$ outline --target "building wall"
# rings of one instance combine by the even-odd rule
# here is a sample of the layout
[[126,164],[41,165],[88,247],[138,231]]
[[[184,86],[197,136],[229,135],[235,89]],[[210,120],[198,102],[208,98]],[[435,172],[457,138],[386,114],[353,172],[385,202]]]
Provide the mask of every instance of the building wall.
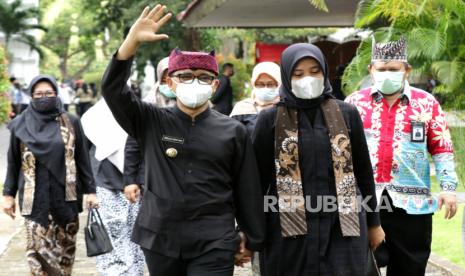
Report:
[[[7,48],[10,54],[9,59],[10,64],[8,69],[10,76],[15,76],[21,82],[28,84],[32,78],[39,74],[39,56],[37,52],[33,51],[26,45],[20,42],[16,41],[13,36]],[[22,0],[23,5],[25,8],[32,7],[39,7],[39,0]],[[0,41],[4,43],[4,36],[0,31]],[[31,34],[38,36],[38,31],[32,31]],[[7,2],[11,2],[13,0],[7,0]],[[39,22],[35,19],[35,23]]]

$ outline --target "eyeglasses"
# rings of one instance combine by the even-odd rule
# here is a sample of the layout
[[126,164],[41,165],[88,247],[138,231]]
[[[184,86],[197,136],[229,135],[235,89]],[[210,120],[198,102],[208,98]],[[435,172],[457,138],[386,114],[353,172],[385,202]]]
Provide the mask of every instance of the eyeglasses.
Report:
[[277,86],[277,84],[275,83],[259,83],[255,84],[255,87],[258,88],[276,88]]
[[33,98],[37,98],[50,97],[54,97],[56,96],[56,92],[52,90],[48,90],[44,91],[34,91],[32,95]]
[[198,76],[193,75],[195,74],[189,73],[179,73],[181,74],[174,75],[172,76],[178,78],[181,83],[188,84],[192,84],[194,81],[194,79],[197,79],[198,83],[202,85],[211,85],[213,82],[215,78],[216,77],[206,74],[202,74]]

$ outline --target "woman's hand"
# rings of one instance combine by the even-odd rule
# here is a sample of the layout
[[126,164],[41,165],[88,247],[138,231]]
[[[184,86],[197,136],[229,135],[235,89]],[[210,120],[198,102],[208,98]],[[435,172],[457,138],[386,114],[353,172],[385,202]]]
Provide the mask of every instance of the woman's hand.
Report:
[[385,235],[384,231],[381,226],[376,226],[368,229],[368,236],[370,248],[374,251],[378,248],[385,239]]
[[124,190],[125,197],[131,202],[129,203],[136,203],[140,195],[140,189],[139,185],[135,184],[130,184],[125,187]]
[[161,40],[168,39],[168,35],[164,34],[158,34],[159,29],[172,17],[172,13],[165,14],[166,10],[166,6],[157,5],[152,9],[146,7],[143,11],[140,16],[137,20],[132,26],[126,38],[121,46],[118,51],[117,58],[119,60],[126,60],[133,56],[141,43],[146,42],[153,42]]
[[3,208],[5,213],[13,219],[15,219],[15,211],[16,209],[15,198],[11,196],[4,196],[3,202],[4,200]]
[[87,209],[94,208],[99,208],[99,202],[97,198],[96,194],[88,194],[86,198],[86,207]]
[[242,231],[241,231],[240,230],[239,235],[241,239],[240,244],[238,250],[235,255],[235,265],[243,267],[245,263],[246,263],[250,262],[253,254],[253,252],[247,249],[245,246],[247,239],[245,235]]

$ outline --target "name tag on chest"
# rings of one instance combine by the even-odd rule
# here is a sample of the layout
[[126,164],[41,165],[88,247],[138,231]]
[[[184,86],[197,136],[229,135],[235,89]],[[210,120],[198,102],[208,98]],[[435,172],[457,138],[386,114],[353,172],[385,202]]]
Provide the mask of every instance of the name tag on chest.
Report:
[[425,123],[423,122],[412,121],[411,124],[411,142],[424,142],[425,140]]
[[166,135],[163,135],[162,137],[162,141],[167,142],[175,143],[180,144],[184,144],[184,138],[175,137]]

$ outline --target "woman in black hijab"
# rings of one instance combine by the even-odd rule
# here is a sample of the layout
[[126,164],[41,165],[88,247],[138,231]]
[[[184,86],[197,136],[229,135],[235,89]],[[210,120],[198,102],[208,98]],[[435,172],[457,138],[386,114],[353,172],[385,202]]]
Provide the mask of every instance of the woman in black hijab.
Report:
[[18,193],[21,214],[25,218],[27,241],[27,259],[32,275],[70,275],[75,256],[76,234],[79,228],[78,213],[82,211],[82,200],[83,194],[88,194],[86,202],[88,207],[98,207],[90,164],[87,144],[79,119],[65,112],[57,95],[58,87],[54,78],[44,75],[40,75],[32,80],[29,88],[29,92],[32,98],[31,105],[19,116],[14,119],[8,126],[11,133],[8,154],[8,169],[3,191],[4,199],[4,212],[15,219],[15,198]]
[[267,218],[267,240],[260,262],[262,276],[279,275],[294,276],[307,275],[366,275],[368,245],[375,249],[385,237],[381,228],[378,213],[357,209],[357,196],[370,197],[366,205],[374,211],[376,207],[375,189],[370,159],[360,117],[355,107],[341,101],[334,99],[328,77],[328,66],[320,49],[311,44],[300,43],[288,47],[281,56],[281,69],[282,85],[280,89],[281,101],[274,107],[260,113],[253,137],[253,141],[265,196],[265,206]]

